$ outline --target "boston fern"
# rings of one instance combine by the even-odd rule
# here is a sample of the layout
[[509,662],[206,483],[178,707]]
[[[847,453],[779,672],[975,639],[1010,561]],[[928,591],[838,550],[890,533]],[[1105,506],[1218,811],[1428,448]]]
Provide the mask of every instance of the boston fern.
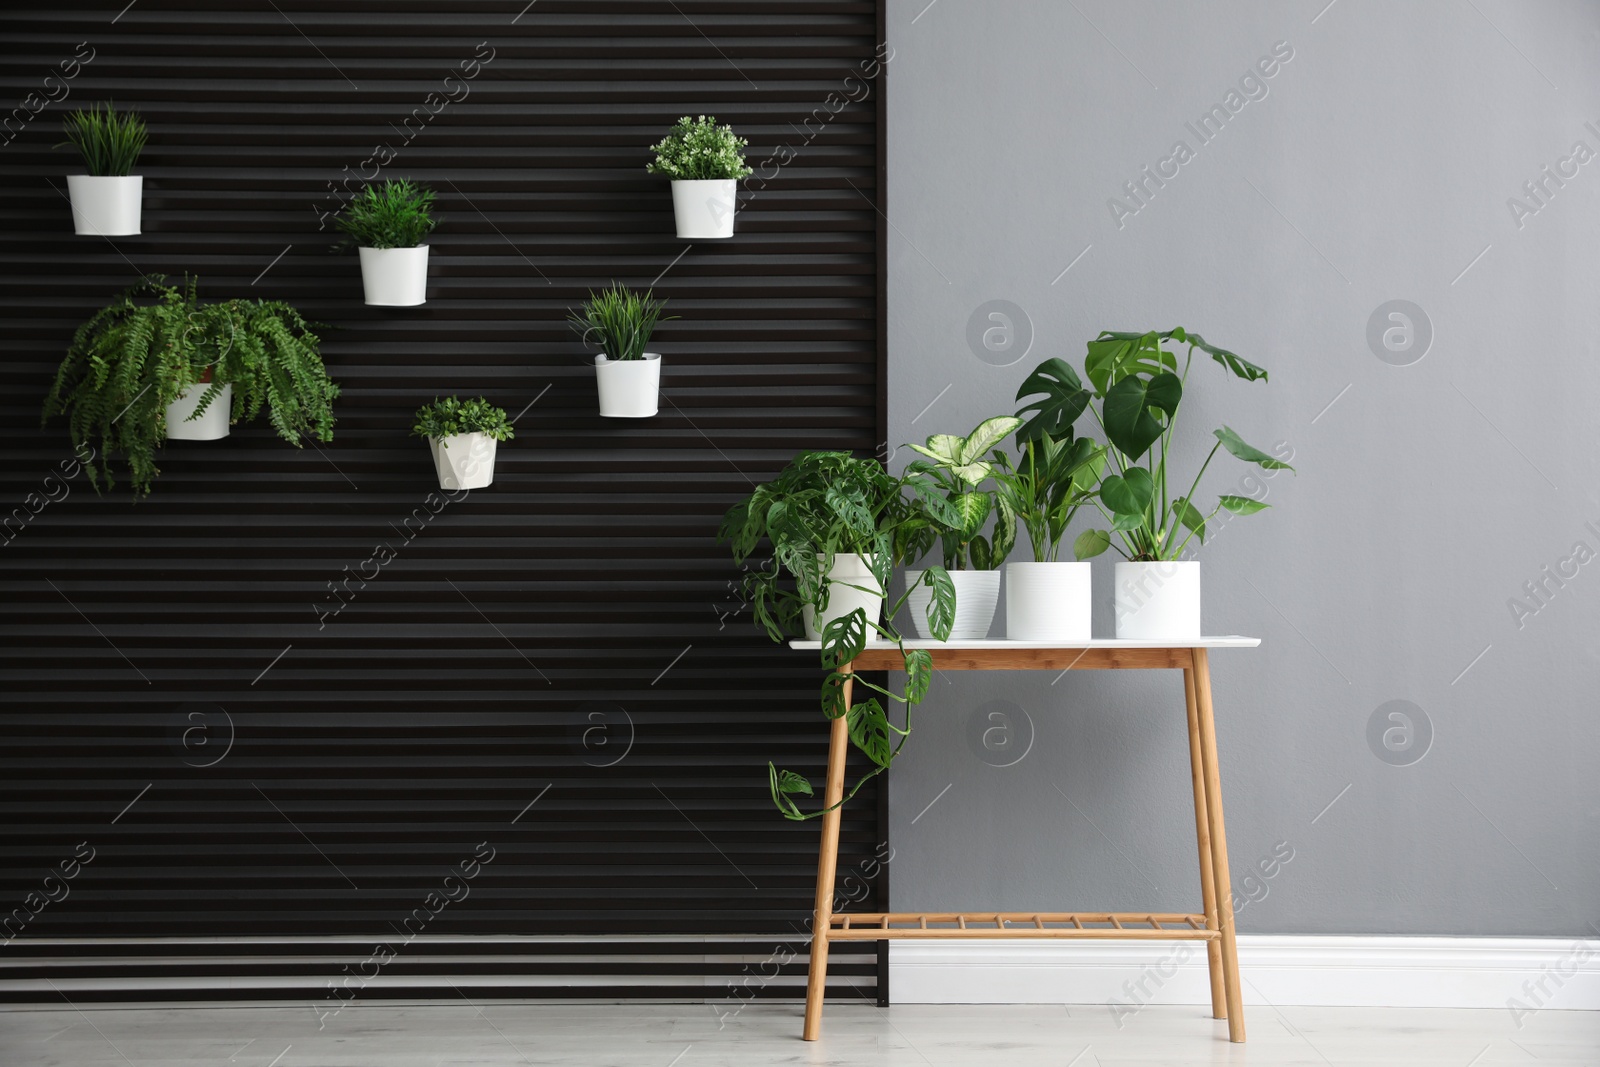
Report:
[[657,153],[656,160],[646,166],[648,173],[664,175],[673,180],[700,180],[741,179],[752,173],[743,153],[749,142],[734,133],[731,126],[718,126],[716,118],[702,115],[695,119],[685,116],[679,119],[663,140],[650,149]]
[[[1016,397],[1043,396],[1017,414],[1034,416],[1018,433],[1019,439],[1063,431],[1087,408],[1108,439],[1108,465],[1099,485],[1095,505],[1110,522],[1110,530],[1089,529],[1078,537],[1073,548],[1079,560],[1093,557],[1113,546],[1130,561],[1178,560],[1193,536],[1204,542],[1208,521],[1224,508],[1235,514],[1252,514],[1268,506],[1245,496],[1223,495],[1210,513],[1202,513],[1192,500],[1201,479],[1219,448],[1265,469],[1291,469],[1288,464],[1246,443],[1227,425],[1214,431],[1215,442],[1188,488],[1169,482],[1168,466],[1179,405],[1186,388],[1196,348],[1208,353],[1216,363],[1244,381],[1267,380],[1267,371],[1179,327],[1163,332],[1103,332],[1089,344],[1084,369],[1090,385],[1084,386],[1070,366],[1058,359],[1046,360],[1023,384]],[[1180,377],[1177,356],[1163,347],[1168,341],[1188,346]],[[1115,547],[1114,533],[1123,543]]]
[[404,178],[366,186],[355,196],[337,217],[336,224],[346,236],[348,244],[374,249],[411,248],[419,246],[437,224],[431,213],[436,195],[434,191]]
[[[878,462],[839,452],[810,451],[799,454],[773,481],[763,484],[725,514],[718,540],[731,542],[735,562],[747,563],[764,540],[770,543],[772,556],[746,575],[743,586],[755,619],[772,640],[780,642],[797,635],[803,607],[822,613],[829,600],[828,574],[838,553],[858,553],[868,561],[878,590],[886,590],[894,567],[904,558],[913,507],[903,492],[905,481],[890,476]],[[829,720],[846,717],[852,743],[874,764],[838,804],[846,803],[869,780],[889,767],[910,734],[910,708],[925,697],[932,674],[932,656],[926,649],[907,650],[892,621],[909,597],[906,593],[889,609],[887,625],[868,618],[860,608],[825,625],[821,637],[821,659],[828,672],[821,691],[822,711]],[[899,648],[905,667],[905,688],[900,693],[842,671],[862,650],[874,634]],[[815,795],[805,776],[769,765],[769,783],[774,804],[790,820],[812,819],[831,808],[803,814],[794,797]],[[954,619],[955,592],[946,570],[933,566],[921,580],[934,590],[927,614],[935,635],[947,639]],[[846,706],[844,688],[846,678],[908,708],[905,729],[894,726],[877,696]]]
[[82,154],[89,176],[129,176],[147,141],[147,128],[137,112],[117,113],[109,102],[70,112],[64,119],[64,130],[67,140],[57,147],[74,146]]
[[484,396],[465,400],[452,396],[425,405],[417,411],[413,434],[420,437],[441,439],[468,433],[481,433],[496,441],[507,441],[515,435],[503,409],[493,406]]
[[166,408],[186,390],[206,383],[194,419],[218,399],[223,385],[233,385],[231,421],[252,420],[264,407],[278,436],[299,448],[302,436],[331,441],[334,420],[330,405],[340,392],[323,367],[316,336],[293,306],[280,302],[236,300],[201,306],[194,278],[178,289],[157,275],[132,286],[78,329],[57,374],[45,405],[44,417],[65,414],[71,439],[80,454],[92,448],[102,459],[85,465],[96,491],[112,488],[112,455],[121,455],[136,493],[147,494],[158,472],[154,452],[166,435]]

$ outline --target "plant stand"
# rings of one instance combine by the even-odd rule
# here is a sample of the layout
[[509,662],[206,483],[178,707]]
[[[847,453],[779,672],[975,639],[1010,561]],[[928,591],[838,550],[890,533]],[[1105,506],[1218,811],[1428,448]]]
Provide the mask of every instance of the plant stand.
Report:
[[[947,938],[960,939],[1069,939],[1194,940],[1206,943],[1213,1016],[1228,1021],[1230,1041],[1244,1043],[1245,1035],[1208,659],[1209,649],[1256,647],[1259,638],[1215,637],[1175,643],[1133,640],[1092,640],[1068,649],[1041,642],[906,640],[905,647],[931,650],[934,670],[1178,669],[1183,673],[1202,899],[1201,913],[1099,912],[1076,911],[1002,912],[979,910],[933,913],[832,914],[841,818],[837,805],[844,795],[848,726],[845,716],[832,721],[824,805],[833,809],[823,816],[803,1038],[809,1041],[819,1038],[830,942],[838,941]],[[901,656],[893,644],[874,642],[841,671],[847,672],[901,669]],[[820,641],[790,641],[795,649],[819,649]],[[848,705],[853,686],[847,679],[843,694]]]

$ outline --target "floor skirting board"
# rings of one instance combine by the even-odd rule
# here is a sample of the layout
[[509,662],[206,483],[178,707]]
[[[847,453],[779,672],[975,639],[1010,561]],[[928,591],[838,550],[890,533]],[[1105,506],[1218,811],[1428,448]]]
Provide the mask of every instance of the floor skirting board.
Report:
[[[1383,937],[1240,935],[1238,949],[1246,1004],[1341,1006],[1499,1008],[1522,1014],[1552,1009],[1600,1010],[1600,938]],[[1201,942],[1110,943],[978,940],[955,942],[897,940],[890,949],[890,987],[894,1003],[1046,1003],[1105,1004],[1114,1013],[1135,1010],[1147,1004],[1209,1004],[1205,945]]]

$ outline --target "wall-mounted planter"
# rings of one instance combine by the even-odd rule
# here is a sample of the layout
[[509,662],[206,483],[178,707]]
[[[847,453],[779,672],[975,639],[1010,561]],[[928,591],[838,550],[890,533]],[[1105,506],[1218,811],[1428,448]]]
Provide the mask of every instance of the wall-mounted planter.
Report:
[[1030,562],[1010,562],[1006,566],[1006,638],[1010,640],[1071,642],[1088,641],[1091,637],[1092,602],[1091,585],[1091,565],[1087,562]]
[[442,438],[432,437],[428,439],[441,489],[454,490],[483,488],[492,484],[498,441],[482,432],[471,432]]
[[166,407],[166,435],[169,440],[218,440],[229,436],[232,404],[232,384],[225,384],[197,420],[191,418],[205,392],[210,388],[208,371],[207,381],[193,385]]
[[654,416],[658,413],[661,357],[656,353],[644,353],[641,360],[610,360],[602,353],[594,357],[601,416],[637,418]]
[[[956,593],[956,613],[949,640],[980,640],[987,637],[995,615],[1002,572],[998,570],[949,570],[949,574]],[[932,597],[932,589],[920,582],[923,570],[907,570],[904,574],[910,594],[906,603],[918,636],[925,639],[934,639],[927,618],[927,610]]]
[[141,234],[142,190],[142,176],[67,175],[67,181],[76,235],[122,236]]
[[675,180],[671,182],[676,224],[677,236],[683,239],[720,239],[733,237],[737,182],[733,179],[713,179],[709,180]]
[[1116,631],[1117,638],[1157,640],[1184,640],[1201,637],[1201,598],[1200,563],[1196,561],[1156,561],[1152,562],[1119,562],[1114,565]]
[[415,247],[379,249],[364,247],[358,248],[366,304],[374,306],[415,306],[425,304],[429,245],[420,245]]
[[[853,553],[836,553],[827,577],[830,586],[828,604],[819,620],[812,605],[803,605],[802,617],[807,639],[820,640],[822,630],[831,622],[858,609],[864,610],[870,623],[880,622],[884,597],[870,566],[871,557]],[[876,639],[876,633],[869,630],[868,640]]]

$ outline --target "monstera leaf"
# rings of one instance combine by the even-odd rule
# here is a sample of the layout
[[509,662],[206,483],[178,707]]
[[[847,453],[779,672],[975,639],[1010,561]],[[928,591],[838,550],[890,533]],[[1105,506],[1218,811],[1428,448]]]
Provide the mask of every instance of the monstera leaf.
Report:
[[1160,343],[1164,335],[1153,331],[1142,333],[1103,331],[1095,341],[1089,342],[1085,368],[1097,396],[1105,397],[1113,384],[1128,376],[1141,376],[1148,379],[1177,368],[1176,356],[1164,350]]
[[1046,438],[1060,439],[1072,436],[1074,423],[1088,405],[1091,395],[1070,365],[1057,357],[1043,361],[1024,381],[1017,391],[1016,401],[1042,393],[1044,398],[1029,404],[1018,411],[1017,416],[1025,416],[1030,412],[1035,413],[1016,433],[1020,445]]
[[[1182,394],[1182,383],[1178,376],[1168,371],[1163,371],[1148,379],[1138,376],[1123,377],[1107,390],[1103,404],[1103,416],[1107,437],[1116,448],[1131,460],[1138,461],[1164,432],[1167,421],[1176,413]],[[1166,420],[1156,418],[1153,413],[1160,411]]]

